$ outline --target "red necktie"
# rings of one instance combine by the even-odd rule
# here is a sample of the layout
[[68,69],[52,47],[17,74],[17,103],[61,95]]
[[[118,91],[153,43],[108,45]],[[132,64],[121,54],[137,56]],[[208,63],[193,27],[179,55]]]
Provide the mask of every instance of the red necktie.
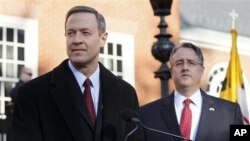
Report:
[[88,78],[87,78],[84,83],[85,88],[84,93],[86,106],[87,106],[89,114],[89,116],[93,124],[94,126],[95,124],[96,116],[94,108],[93,100],[92,99],[90,85],[91,87],[91,80]]
[[191,128],[192,120],[192,113],[190,108],[189,107],[189,106],[191,102],[191,100],[189,99],[187,99],[183,102],[185,103],[185,107],[183,109],[181,117],[180,126],[181,133],[184,138],[189,139],[190,139]]

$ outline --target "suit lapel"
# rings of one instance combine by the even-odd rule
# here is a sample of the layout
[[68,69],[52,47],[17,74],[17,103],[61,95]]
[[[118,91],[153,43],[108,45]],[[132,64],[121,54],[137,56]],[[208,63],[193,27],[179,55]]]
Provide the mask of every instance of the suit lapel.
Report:
[[103,107],[102,106],[104,112],[102,113],[105,115],[103,115],[105,119],[111,119],[111,122],[114,116],[114,113],[117,113],[118,109],[117,105],[119,105],[118,100],[120,95],[118,89],[116,89],[116,85],[115,80],[100,63],[100,68],[101,76],[100,74],[101,80],[100,78],[101,82],[102,90],[100,90],[104,93],[102,93]]
[[76,141],[79,141],[84,138],[82,132],[85,127],[83,126],[84,122],[84,120],[88,123],[89,127],[89,128],[93,130],[93,128],[90,123],[90,121],[86,114],[87,112],[83,105],[86,105],[82,102],[84,102],[83,96],[81,95],[81,91],[75,79],[73,74],[69,68],[67,64],[67,60],[64,61],[64,62],[52,71],[52,75],[51,79],[52,87],[50,91],[53,98],[61,114],[72,134]]
[[202,108],[199,124],[196,136],[196,140],[205,140],[209,138],[209,136],[207,136],[207,134],[209,131],[210,130],[214,130],[210,128],[210,125],[212,125],[208,122],[217,120],[219,119],[214,119],[213,112],[213,110],[210,110],[215,108],[214,106],[214,102],[205,92],[201,90],[202,98]]
[[166,101],[166,102],[162,104],[161,111],[161,113],[162,117],[166,124],[166,127],[168,127],[169,132],[173,134],[180,135],[181,135],[180,132],[178,123],[175,110],[174,103],[174,94],[171,94],[171,95],[167,97],[165,101]]
[[[119,93],[120,93],[119,89],[117,89],[116,77],[115,77],[108,71],[106,69],[103,65],[99,63],[100,69],[100,73],[101,89],[100,89],[102,93],[101,92],[102,101],[101,99],[102,105],[100,106],[102,109],[102,126],[103,130],[112,130],[110,129],[105,129],[112,126],[113,128],[114,118],[118,116],[117,114],[119,114],[118,107],[118,105],[120,105],[118,100],[120,96]],[[97,128],[101,128],[99,125]],[[114,134],[116,133],[111,133]],[[104,138],[106,137],[101,137]]]

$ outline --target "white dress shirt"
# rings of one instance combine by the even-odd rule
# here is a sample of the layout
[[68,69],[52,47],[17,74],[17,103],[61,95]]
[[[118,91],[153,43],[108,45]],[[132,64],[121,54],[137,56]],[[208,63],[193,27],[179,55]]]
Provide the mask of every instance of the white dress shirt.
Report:
[[[93,102],[96,115],[97,115],[98,104],[99,100],[100,83],[99,75],[100,77],[100,72],[99,63],[98,66],[96,70],[89,78],[90,79],[92,83],[91,88],[91,94]],[[83,85],[87,77],[76,69],[70,61],[68,63],[70,68],[74,75],[82,92],[82,95],[85,89],[85,87]]]
[[[196,136],[199,123],[201,113],[202,105],[202,98],[201,93],[199,88],[189,99],[193,102],[190,103],[190,108],[192,112],[192,121],[191,130],[190,139],[194,141]],[[182,113],[182,111],[185,105],[184,100],[187,99],[187,98],[182,95],[176,90],[175,89],[174,96],[175,109],[177,117],[177,119],[180,126],[180,121]]]

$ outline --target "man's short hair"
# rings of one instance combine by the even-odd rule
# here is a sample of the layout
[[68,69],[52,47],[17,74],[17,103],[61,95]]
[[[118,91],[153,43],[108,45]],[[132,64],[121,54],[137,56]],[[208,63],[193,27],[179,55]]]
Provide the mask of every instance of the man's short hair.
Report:
[[200,64],[201,64],[202,67],[204,64],[204,59],[203,54],[200,48],[191,43],[187,42],[182,43],[180,46],[178,46],[173,48],[170,55],[170,59],[171,61],[172,57],[176,52],[178,50],[181,48],[189,48],[193,50],[197,56]]
[[106,23],[104,18],[98,11],[93,8],[86,6],[74,6],[76,7],[72,7],[71,10],[70,8],[66,15],[65,24],[65,31],[66,29],[66,23],[70,15],[75,14],[73,13],[78,13],[85,12],[94,14],[97,20],[98,25],[99,35],[103,34],[102,33],[106,32]]

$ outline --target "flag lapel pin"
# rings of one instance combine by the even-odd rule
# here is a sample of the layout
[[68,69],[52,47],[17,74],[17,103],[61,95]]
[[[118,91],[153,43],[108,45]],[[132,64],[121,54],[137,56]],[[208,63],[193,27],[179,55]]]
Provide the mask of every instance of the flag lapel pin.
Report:
[[212,106],[211,108],[210,106],[209,111],[214,112],[215,110]]

